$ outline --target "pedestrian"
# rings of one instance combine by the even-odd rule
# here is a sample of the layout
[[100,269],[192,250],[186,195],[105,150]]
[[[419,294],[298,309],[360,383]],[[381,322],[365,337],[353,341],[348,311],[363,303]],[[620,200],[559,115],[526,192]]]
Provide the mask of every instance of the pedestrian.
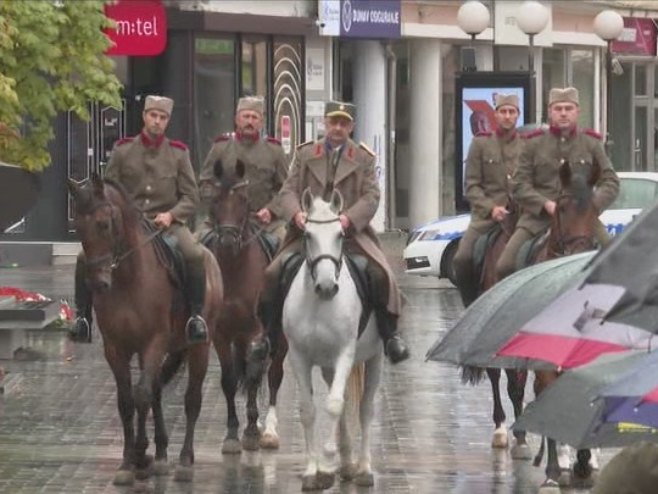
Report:
[[479,281],[476,277],[473,256],[473,247],[478,238],[489,231],[509,214],[508,203],[511,196],[511,176],[517,165],[523,142],[516,128],[519,115],[519,96],[497,93],[495,101],[496,132],[479,132],[471,142],[466,161],[465,184],[465,194],[471,206],[471,216],[469,225],[464,235],[460,240],[458,249],[453,259],[453,264],[461,297],[466,308],[478,297]]
[[401,294],[393,273],[382,251],[375,233],[370,224],[377,210],[380,198],[380,191],[375,172],[375,153],[362,143],[357,144],[350,137],[353,130],[356,108],[352,104],[333,101],[326,103],[324,111],[326,136],[318,141],[309,141],[297,147],[290,173],[279,193],[283,218],[291,224],[282,248],[266,271],[266,285],[262,294],[259,312],[270,342],[275,342],[280,330],[281,299],[278,292],[282,263],[292,252],[301,252],[303,232],[305,228],[306,214],[302,211],[300,199],[305,189],[309,188],[312,194],[329,200],[334,189],[340,192],[343,198],[343,210],[340,215],[340,221],[346,236],[344,247],[346,251],[365,255],[368,260],[367,271],[378,331],[384,343],[385,353],[394,364],[408,358],[410,352],[396,329],[402,303]]
[[[548,108],[550,128],[539,129],[526,135],[525,144],[512,179],[514,199],[521,207],[521,215],[514,232],[499,259],[496,268],[498,279],[502,279],[515,271],[518,253],[524,243],[548,229],[555,212],[557,199],[560,193],[559,167],[566,162],[573,168],[586,168],[588,177],[597,164],[601,171],[599,180],[593,186],[593,204],[601,212],[615,200],[619,191],[619,179],[605,153],[600,134],[590,129],[582,129],[577,125],[580,112],[578,89],[571,87],[550,89]],[[605,227],[599,220],[595,228],[595,234],[599,244],[605,244],[610,240]]]
[[[277,195],[287,176],[289,162],[279,141],[272,137],[261,137],[264,121],[264,98],[255,96],[239,98],[235,116],[235,133],[223,134],[216,139],[205,160],[199,179],[201,196],[205,210],[213,198],[215,181],[214,170],[215,164],[219,159],[225,169],[234,168],[237,162],[241,161],[245,166],[245,178],[248,182],[247,191],[250,209],[262,224],[266,225],[265,231],[274,236],[269,242],[280,243],[285,235],[285,224],[282,220]],[[212,227],[206,211],[197,238],[202,238]]]
[[612,458],[600,472],[597,482],[592,490],[592,494],[655,494],[658,490],[658,445],[643,441],[626,447]]
[[[206,276],[202,250],[185,224],[195,213],[199,203],[199,194],[187,146],[183,142],[167,139],[165,132],[170,120],[174,103],[172,99],[160,96],[147,96],[142,117],[144,126],[140,134],[135,137],[124,138],[115,143],[104,177],[123,186],[145,216],[168,235],[173,236],[185,262],[185,281],[184,292],[190,307],[191,315],[186,325],[186,333],[190,343],[205,342],[208,336],[206,323],[201,315],[205,296]],[[75,293],[77,317],[72,332],[73,338],[79,341],[90,341],[92,294],[86,283],[87,268],[84,253],[79,253],[75,275]]]

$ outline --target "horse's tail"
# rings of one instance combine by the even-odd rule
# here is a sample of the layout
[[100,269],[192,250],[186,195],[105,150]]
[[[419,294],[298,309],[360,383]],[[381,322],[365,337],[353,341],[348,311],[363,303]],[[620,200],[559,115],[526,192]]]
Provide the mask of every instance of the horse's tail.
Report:
[[364,390],[365,368],[364,362],[353,366],[347,382],[345,393],[345,413],[351,423],[353,419],[358,421],[359,409]]
[[461,380],[463,384],[467,384],[476,385],[480,383],[484,377],[485,369],[479,367],[469,366],[461,366]]
[[162,385],[167,385],[176,374],[180,368],[184,360],[185,354],[185,350],[175,352],[171,352],[167,354],[161,368],[161,379]]

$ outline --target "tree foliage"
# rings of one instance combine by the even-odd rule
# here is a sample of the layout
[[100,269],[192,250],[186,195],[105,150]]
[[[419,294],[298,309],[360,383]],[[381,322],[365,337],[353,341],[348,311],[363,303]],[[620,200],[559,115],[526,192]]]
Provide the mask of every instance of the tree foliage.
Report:
[[60,111],[71,111],[83,119],[89,119],[88,102],[95,101],[118,108],[121,104],[120,95],[121,84],[113,73],[114,62],[104,54],[110,43],[102,30],[112,25],[104,13],[105,0],[0,0],[0,161],[19,164],[28,170],[39,170],[51,163],[47,144],[54,138],[53,119]]

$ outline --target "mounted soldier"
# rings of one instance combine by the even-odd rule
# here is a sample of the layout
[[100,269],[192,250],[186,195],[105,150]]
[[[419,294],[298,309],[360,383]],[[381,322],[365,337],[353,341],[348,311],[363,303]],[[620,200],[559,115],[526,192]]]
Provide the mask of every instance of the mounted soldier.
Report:
[[346,252],[362,254],[368,259],[366,270],[379,333],[384,343],[385,352],[394,364],[409,357],[409,350],[396,329],[402,305],[401,293],[375,233],[370,224],[379,204],[380,192],[375,173],[375,154],[364,143],[358,144],[349,138],[354,127],[355,105],[339,102],[328,102],[325,107],[325,119],[326,137],[315,142],[310,141],[298,146],[289,176],[282,187],[279,198],[283,218],[291,224],[283,246],[266,271],[266,285],[261,297],[259,312],[267,332],[269,342],[275,342],[280,328],[281,306],[283,298],[279,288],[279,281],[284,261],[293,253],[301,253],[306,214],[302,210],[300,198],[305,189],[309,188],[312,194],[329,199],[335,189],[343,196],[343,209],[340,214],[340,221],[346,236],[345,246]]
[[[158,96],[147,96],[143,113],[144,128],[138,136],[122,139],[115,143],[104,177],[122,185],[145,216],[168,235],[174,237],[185,264],[185,281],[184,292],[190,306],[191,316],[185,325],[189,343],[205,342],[208,336],[208,328],[201,314],[205,296],[206,276],[201,247],[194,239],[185,223],[196,211],[199,201],[199,195],[187,146],[181,142],[168,139],[164,133],[170,120],[174,102],[170,98]],[[92,294],[86,282],[87,274],[86,260],[83,253],[78,256],[75,275],[75,297],[77,316],[71,335],[77,341],[91,341],[92,307]]]

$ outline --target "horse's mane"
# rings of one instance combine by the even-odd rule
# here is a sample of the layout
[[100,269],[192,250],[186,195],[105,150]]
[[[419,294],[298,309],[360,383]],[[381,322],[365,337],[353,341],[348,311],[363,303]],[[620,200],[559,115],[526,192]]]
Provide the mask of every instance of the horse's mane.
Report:
[[[106,200],[119,207],[125,220],[137,221],[142,215],[141,211],[137,208],[129,194],[123,185],[116,181],[106,178],[101,182],[105,186],[109,186],[110,191],[109,195],[104,189],[103,194]],[[76,201],[76,210],[81,214],[91,214],[95,209],[100,199],[98,196],[97,182],[90,178],[80,189]]]
[[308,217],[310,220],[321,221],[321,222],[334,220],[339,216],[336,212],[332,210],[331,203],[325,201],[320,197],[315,197],[313,200],[312,206],[308,212]]
[[576,201],[576,207],[578,212],[583,212],[590,204],[593,193],[592,187],[589,184],[586,176],[582,173],[576,173],[572,175],[570,183],[567,190]]

